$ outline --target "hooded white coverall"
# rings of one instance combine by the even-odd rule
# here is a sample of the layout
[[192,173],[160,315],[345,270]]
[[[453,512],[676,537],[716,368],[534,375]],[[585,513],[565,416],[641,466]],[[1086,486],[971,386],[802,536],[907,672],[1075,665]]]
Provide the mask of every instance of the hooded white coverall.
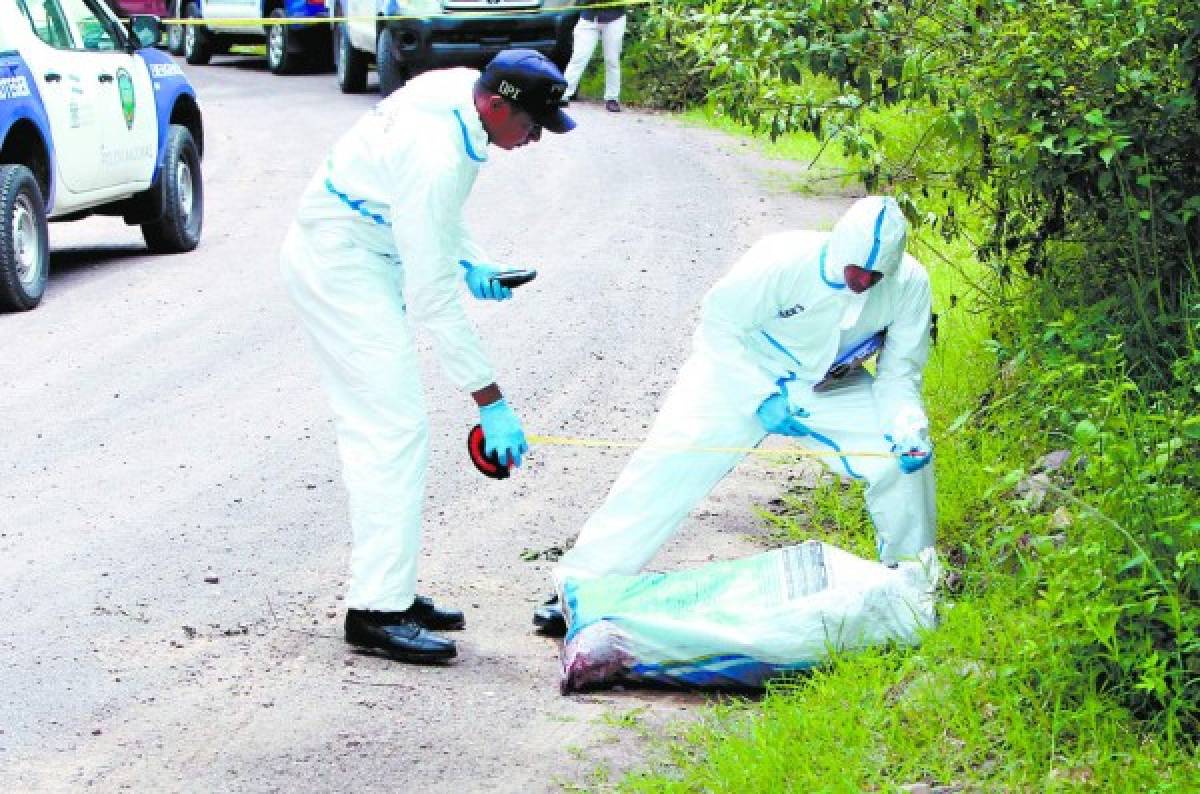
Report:
[[[638,574],[696,504],[744,457],[742,453],[680,452],[681,447],[749,448],[758,445],[766,435],[755,411],[773,393],[784,393],[791,408],[809,412],[799,418],[813,433],[796,440],[809,449],[890,452],[892,443],[884,438],[929,433],[921,398],[922,373],[928,354],[931,313],[931,287],[923,266],[903,252],[907,226],[893,198],[869,197],[855,203],[830,232],[792,231],[769,236],[756,243],[705,296],[691,354],[661,408],[645,443],[632,455],[601,507],[587,520],[575,544],[555,568],[555,578]],[[876,529],[879,558],[886,563],[913,556],[933,544],[935,524],[934,481],[931,465],[906,475],[894,457],[822,457],[834,471],[866,481],[866,503]],[[861,368],[834,389],[816,394],[811,387],[823,377],[837,356],[884,329],[888,330],[873,376]],[[847,263],[885,272],[883,280],[856,296],[841,281]]]
[[407,609],[414,600],[428,444],[428,421],[409,320],[421,325],[431,336],[444,371],[457,386],[473,392],[494,382],[494,375],[460,303],[463,259],[475,263],[487,261],[469,239],[461,211],[485,157],[488,138],[474,105],[473,88],[479,73],[468,69],[449,69],[422,74],[380,103],[341,138],[301,196],[298,214],[286,237],[281,257],[285,283],[316,349],[333,410],[339,452],[350,505],[353,545],[347,607],[392,612]]

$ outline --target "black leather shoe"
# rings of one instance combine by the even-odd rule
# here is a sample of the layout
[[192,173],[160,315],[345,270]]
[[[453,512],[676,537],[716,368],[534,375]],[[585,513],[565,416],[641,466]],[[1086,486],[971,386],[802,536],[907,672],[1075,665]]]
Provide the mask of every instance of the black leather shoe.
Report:
[[453,641],[428,630],[415,621],[409,614],[409,610],[402,612],[385,612],[350,609],[346,613],[345,626],[345,638],[348,643],[361,647],[377,649],[395,660],[416,663],[432,663],[446,661],[456,656],[456,646]]
[[417,595],[413,604],[406,612],[412,619],[424,628],[437,631],[458,630],[465,628],[465,617],[463,611],[436,606],[431,598],[425,596]]
[[558,594],[549,597],[544,604],[535,609],[533,615],[533,623],[538,633],[546,636],[558,638],[564,637],[567,632],[567,625],[559,601]]

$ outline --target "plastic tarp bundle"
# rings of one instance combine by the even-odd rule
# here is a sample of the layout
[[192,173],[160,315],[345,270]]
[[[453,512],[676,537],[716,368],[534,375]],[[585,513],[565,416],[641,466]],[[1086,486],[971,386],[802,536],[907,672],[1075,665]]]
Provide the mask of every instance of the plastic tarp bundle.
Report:
[[934,550],[926,549],[919,559],[900,563],[894,568],[863,559],[828,544],[812,541],[737,560],[711,563],[690,571],[581,579],[568,577],[559,584],[569,627],[563,650],[561,690],[566,693],[596,686],[627,682],[643,682],[693,688],[759,688],[772,677],[813,667],[837,652],[891,643],[916,644],[921,630],[935,625],[934,593],[939,571]]

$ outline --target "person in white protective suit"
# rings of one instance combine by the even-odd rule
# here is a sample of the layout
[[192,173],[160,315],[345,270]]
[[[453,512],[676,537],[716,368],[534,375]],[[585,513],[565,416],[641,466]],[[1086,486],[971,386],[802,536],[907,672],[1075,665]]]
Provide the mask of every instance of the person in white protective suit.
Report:
[[[927,271],[904,251],[908,226],[894,199],[869,196],[853,204],[830,233],[790,231],[769,236],[756,243],[705,296],[691,354],[670,391],[644,444],[633,454],[601,506],[586,521],[573,548],[559,560],[554,579],[638,573],[693,508],[743,458],[743,453],[686,452],[680,448],[752,448],[770,432],[795,437],[802,446],[821,452],[880,452],[884,456],[821,456],[834,471],[866,482],[866,503],[876,530],[878,556],[886,564],[914,556],[934,543],[935,514],[932,448],[920,390],[930,342],[931,294]],[[857,364],[827,389],[825,378],[835,360],[885,331],[874,376]],[[561,635],[567,628],[556,596],[534,612],[534,624],[545,634]]]
[[460,281],[476,299],[505,300],[512,295],[467,233],[462,209],[491,143],[507,151],[539,140],[542,128],[563,134],[575,124],[561,109],[565,80],[551,61],[533,50],[507,50],[497,55],[482,72],[461,68],[429,72],[416,78],[375,107],[340,139],[305,191],[281,252],[283,278],[317,353],[335,419],[338,448],[349,497],[353,542],[345,628],[346,641],[409,662],[437,662],[456,656],[456,643],[435,631],[464,628],[463,614],[415,593],[428,443],[428,425],[411,324],[428,331],[447,376],[476,400],[488,452],[517,467],[528,447],[519,420],[502,396],[480,342],[460,303]]

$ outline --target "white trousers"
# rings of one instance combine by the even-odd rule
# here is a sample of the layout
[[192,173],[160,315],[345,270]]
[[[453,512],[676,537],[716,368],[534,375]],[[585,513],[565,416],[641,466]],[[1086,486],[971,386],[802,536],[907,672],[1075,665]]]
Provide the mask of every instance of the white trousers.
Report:
[[292,225],[284,244],[281,264],[284,280],[317,353],[333,413],[344,482],[348,492],[353,540],[347,607],[384,611],[405,610],[413,603],[421,532],[421,515],[428,455],[428,423],[418,362],[400,291],[398,259],[357,246],[349,231],[334,227],[315,232]]
[[619,100],[621,75],[620,66],[620,57],[626,26],[626,14],[608,23],[599,23],[594,20],[579,19],[573,31],[573,47],[571,59],[564,75],[567,82],[565,97],[569,99],[574,97],[584,71],[591,58],[598,40],[602,40],[602,48],[605,66],[605,100]]
[[[632,455],[600,508],[587,519],[573,548],[562,557],[554,574],[559,583],[567,576],[582,578],[612,574],[637,574],[673,534],[686,516],[745,455],[741,453],[683,452],[680,447],[748,448],[757,446],[766,436],[754,414],[734,411],[720,396],[722,372],[700,355],[693,355],[685,364],[659,412],[645,443]],[[902,473],[894,457],[834,456],[820,459],[833,470],[866,481],[866,505],[875,527],[879,559],[889,562],[912,557],[933,544],[936,518],[932,464],[912,474]],[[891,444],[883,438],[871,389],[872,377],[863,370],[836,390],[816,394],[807,386],[793,386],[788,402],[811,413],[803,421],[815,434],[796,440],[808,449],[888,452]]]

